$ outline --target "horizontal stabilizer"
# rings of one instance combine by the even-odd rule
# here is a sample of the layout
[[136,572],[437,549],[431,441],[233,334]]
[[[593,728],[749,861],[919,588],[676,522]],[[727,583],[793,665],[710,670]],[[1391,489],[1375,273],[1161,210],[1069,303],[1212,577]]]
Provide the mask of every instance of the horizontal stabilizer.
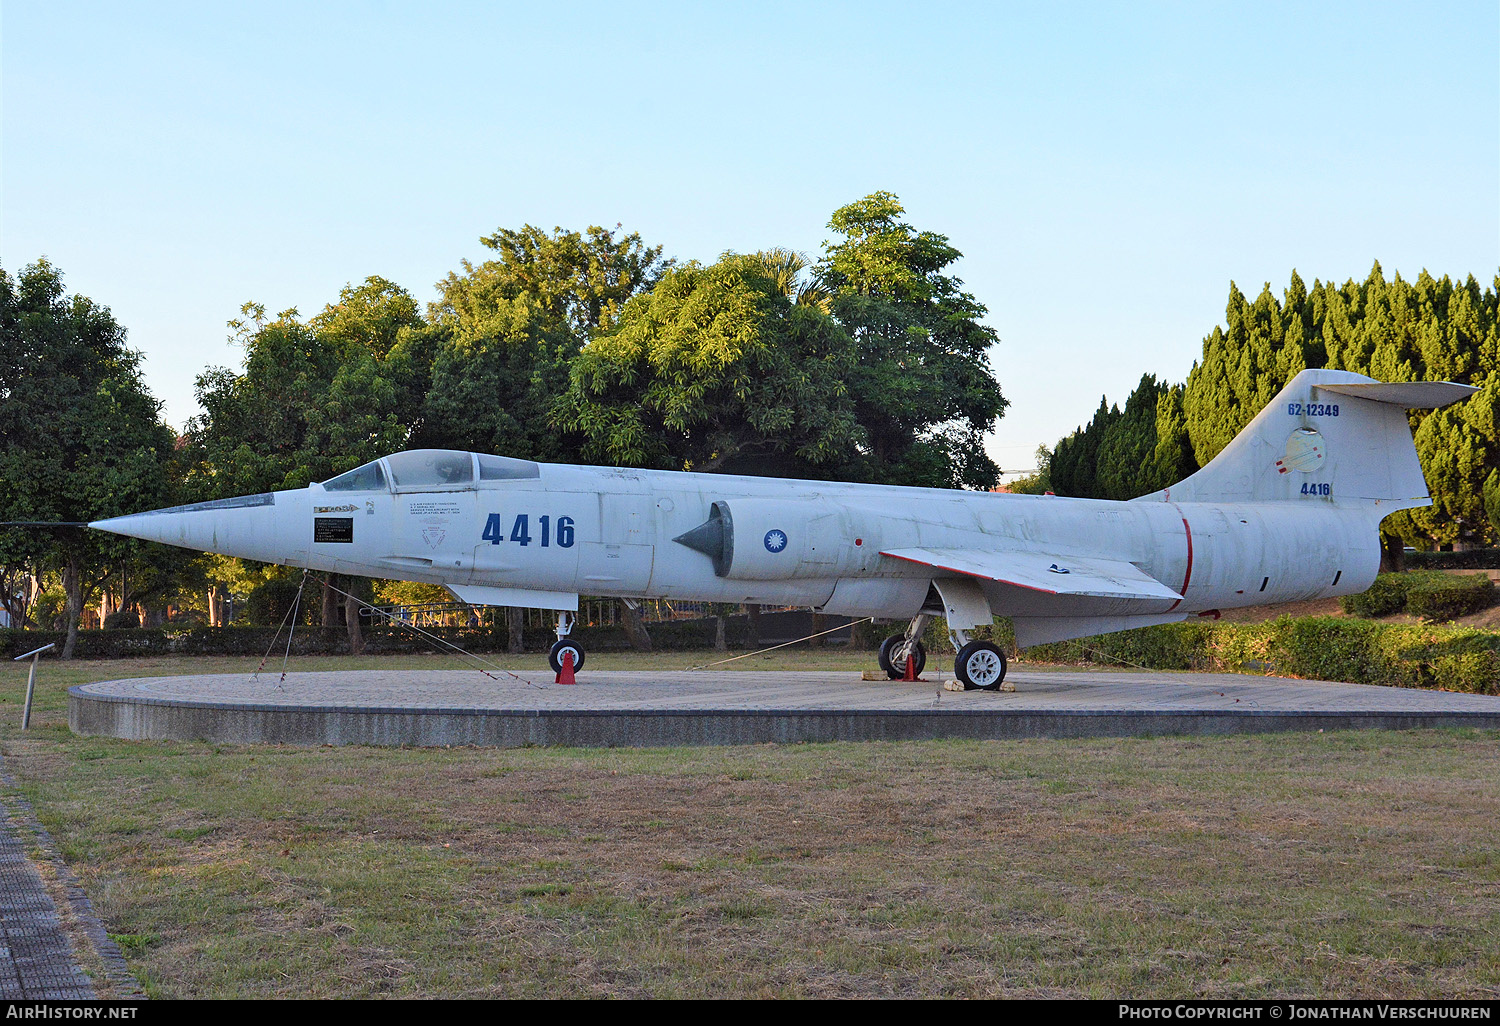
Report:
[[882,555],[957,573],[1051,594],[1119,599],[1158,600],[1179,600],[1182,596],[1127,561],[1092,557],[1063,556],[1030,551],[1008,550],[1001,551],[952,548],[908,548],[882,551]]
[[1420,381],[1416,382],[1378,383],[1316,384],[1318,390],[1395,405],[1407,409],[1436,409],[1462,400],[1477,391],[1475,387],[1447,381]]
[[522,589],[459,585],[444,585],[459,601],[474,605],[482,605],[574,611],[578,609],[578,593],[562,593]]

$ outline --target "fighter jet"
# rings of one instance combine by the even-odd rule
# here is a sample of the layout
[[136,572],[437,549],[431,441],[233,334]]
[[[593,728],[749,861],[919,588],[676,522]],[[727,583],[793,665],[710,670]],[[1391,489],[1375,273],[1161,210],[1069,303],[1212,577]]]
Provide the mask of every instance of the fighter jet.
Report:
[[957,653],[954,674],[968,688],[997,689],[1008,670],[1002,649],[969,633],[999,616],[1011,617],[1019,646],[1179,621],[1229,608],[1357,593],[1371,586],[1381,557],[1377,525],[1392,511],[1431,504],[1407,421],[1408,408],[1436,408],[1465,398],[1476,389],[1451,382],[1382,383],[1347,371],[1304,370],[1208,465],[1178,484],[1128,502],[539,463],[505,456],[445,450],[400,451],[306,488],[205,502],[94,522],[101,530],[203,551],[318,570],[443,584],[463,602],[557,610],[554,670],[568,657],[581,670],[587,653],[569,636],[580,595],[804,606],[826,613],[910,622],[881,643],[877,662],[894,679],[926,665],[922,636],[932,616],[943,616]]

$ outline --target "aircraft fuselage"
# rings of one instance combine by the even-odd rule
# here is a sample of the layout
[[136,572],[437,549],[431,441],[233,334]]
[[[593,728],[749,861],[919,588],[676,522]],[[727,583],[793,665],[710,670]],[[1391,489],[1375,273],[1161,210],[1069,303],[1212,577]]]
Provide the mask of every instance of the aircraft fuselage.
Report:
[[[1128,561],[1182,595],[1181,601],[1082,599],[994,581],[981,582],[994,615],[1065,616],[1095,616],[1184,613],[1356,593],[1370,586],[1379,564],[1379,539],[1369,511],[1312,499],[1302,504],[1129,502],[531,463],[538,476],[406,490],[402,487],[330,491],[319,485],[247,498],[122,518],[100,526],[184,547],[333,572],[538,593],[660,598],[809,606],[833,613],[903,618],[919,611],[943,569],[882,555],[883,551],[916,547],[985,551],[999,545],[1064,559],[1071,554]],[[702,524],[716,501],[734,512],[734,552],[726,567],[674,540]]]

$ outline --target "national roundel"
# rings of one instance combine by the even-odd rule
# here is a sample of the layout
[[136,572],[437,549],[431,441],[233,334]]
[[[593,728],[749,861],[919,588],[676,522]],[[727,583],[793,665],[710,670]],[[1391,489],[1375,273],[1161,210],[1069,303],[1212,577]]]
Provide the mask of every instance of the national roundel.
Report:
[[772,553],[778,553],[786,548],[788,541],[787,535],[779,529],[772,529],[765,534],[764,541],[765,548]]

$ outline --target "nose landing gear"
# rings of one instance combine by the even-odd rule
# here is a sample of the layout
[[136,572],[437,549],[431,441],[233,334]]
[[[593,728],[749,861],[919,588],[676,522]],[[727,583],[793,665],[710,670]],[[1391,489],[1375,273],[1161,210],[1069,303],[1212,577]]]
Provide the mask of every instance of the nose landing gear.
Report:
[[931,615],[921,614],[914,618],[904,634],[891,635],[881,643],[877,658],[879,666],[893,680],[915,680],[921,675],[926,663],[926,653],[920,639],[931,619]]
[[561,674],[564,663],[564,654],[570,652],[572,656],[572,668],[575,672],[582,669],[585,658],[585,651],[581,645],[568,639],[573,625],[573,613],[559,610],[556,630],[557,640],[549,649],[549,664],[555,673]]

